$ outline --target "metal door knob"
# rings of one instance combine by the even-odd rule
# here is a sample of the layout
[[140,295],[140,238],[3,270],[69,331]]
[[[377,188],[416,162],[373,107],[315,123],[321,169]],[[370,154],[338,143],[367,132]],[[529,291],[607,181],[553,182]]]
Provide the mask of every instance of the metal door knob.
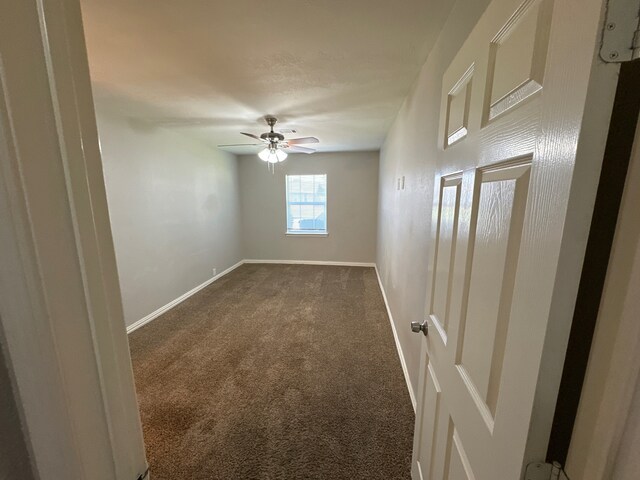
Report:
[[416,321],[412,322],[411,323],[411,328],[412,332],[417,333],[422,332],[426,337],[428,334],[428,325],[426,319],[425,321],[421,323]]

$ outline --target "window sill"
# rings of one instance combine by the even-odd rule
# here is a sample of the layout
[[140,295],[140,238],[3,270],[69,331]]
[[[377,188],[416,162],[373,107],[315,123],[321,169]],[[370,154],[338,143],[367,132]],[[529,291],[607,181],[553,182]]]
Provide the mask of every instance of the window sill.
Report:
[[287,236],[296,237],[326,237],[328,236],[328,232],[320,232],[316,233],[312,232],[294,232],[289,231],[285,232],[286,237]]

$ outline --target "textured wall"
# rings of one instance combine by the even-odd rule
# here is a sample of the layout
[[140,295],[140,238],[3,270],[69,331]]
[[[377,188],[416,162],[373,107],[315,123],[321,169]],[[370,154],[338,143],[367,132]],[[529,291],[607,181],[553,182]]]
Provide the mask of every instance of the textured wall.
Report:
[[[346,152],[290,155],[286,161],[276,166],[274,176],[267,171],[266,164],[253,155],[240,157],[240,180],[242,196],[242,220],[245,258],[269,260],[305,260],[359,262],[373,263],[375,259],[378,176],[378,152]],[[285,185],[285,174],[318,174],[327,173],[327,197],[328,237],[286,236]]]
[[237,162],[233,155],[208,147],[198,140],[169,130],[142,124],[117,113],[98,102],[96,106],[107,192],[126,321],[128,326],[212,277],[213,267],[219,273],[241,260],[240,219]]
[[[452,11],[437,41],[389,132],[380,154],[379,208],[377,251],[377,263],[393,316],[414,391],[417,391],[420,355],[420,338],[409,331],[409,322],[424,319],[425,298],[427,285],[427,268],[430,248],[431,208],[433,199],[435,167],[434,159],[441,101],[441,77],[489,2],[488,0],[459,0]],[[397,178],[405,175],[405,190],[397,190]]]

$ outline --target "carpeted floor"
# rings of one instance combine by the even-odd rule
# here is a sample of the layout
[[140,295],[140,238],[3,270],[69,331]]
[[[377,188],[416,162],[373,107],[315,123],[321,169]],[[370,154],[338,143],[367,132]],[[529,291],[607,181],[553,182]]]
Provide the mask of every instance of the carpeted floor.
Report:
[[409,479],[414,417],[384,304],[373,268],[322,266],[245,264],[129,336],[151,477],[155,480],[336,479]]

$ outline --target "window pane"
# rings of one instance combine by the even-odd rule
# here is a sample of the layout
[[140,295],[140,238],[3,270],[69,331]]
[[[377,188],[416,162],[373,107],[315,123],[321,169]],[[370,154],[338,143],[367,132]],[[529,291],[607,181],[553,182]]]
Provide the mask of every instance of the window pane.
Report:
[[293,232],[303,232],[322,233],[326,232],[326,175],[287,175],[286,179],[287,217],[287,230]]

